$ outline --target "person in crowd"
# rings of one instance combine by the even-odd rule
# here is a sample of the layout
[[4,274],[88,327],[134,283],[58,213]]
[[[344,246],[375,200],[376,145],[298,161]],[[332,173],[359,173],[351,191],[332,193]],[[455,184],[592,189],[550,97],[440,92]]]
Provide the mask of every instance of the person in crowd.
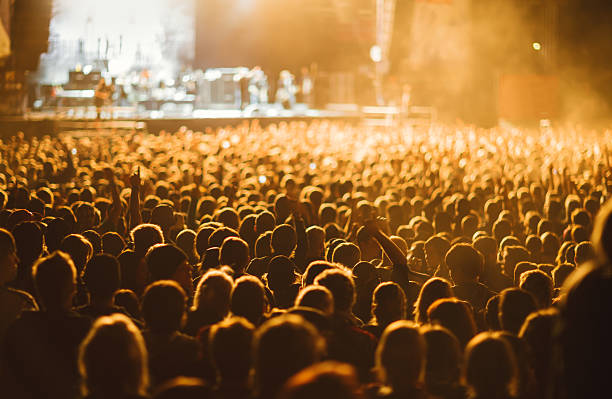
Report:
[[253,337],[255,329],[254,325],[240,317],[232,317],[212,326],[210,334],[210,353],[217,375],[215,387],[215,397],[221,399],[246,399],[252,397],[252,391],[250,383],[250,370],[252,362],[252,353]]
[[76,292],[76,269],[70,257],[63,252],[57,251],[50,255],[39,259],[33,264],[33,280],[41,310],[22,312],[21,316],[11,325],[6,333],[2,350],[3,370],[12,384],[7,385],[8,397],[19,397],[31,395],[35,397],[54,397],[73,398],[78,397],[77,349],[87,334],[91,324],[91,320],[72,311],[73,299]]
[[358,381],[356,371],[349,365],[331,361],[327,361],[310,366],[299,372],[289,379],[279,394],[279,399],[307,399],[311,398],[330,399],[364,399],[365,395]]
[[471,306],[468,302],[460,300],[456,298],[444,298],[436,301],[429,307],[427,312],[430,323],[439,325],[448,329],[456,336],[460,343],[463,350],[469,341],[477,332],[477,327],[474,318]]
[[513,398],[516,387],[518,372],[517,360],[509,343],[496,332],[483,332],[472,339],[466,347],[463,376],[473,398]]
[[82,394],[89,399],[136,399],[146,397],[149,386],[147,359],[147,350],[141,333],[135,325],[126,316],[118,314],[99,318],[80,345],[78,353],[78,367],[82,382]]
[[269,320],[258,329],[254,337],[253,348],[253,363],[255,386],[255,398],[271,398],[276,396],[289,378],[303,369],[321,360],[325,350],[325,342],[313,325],[296,315],[282,315]]
[[224,319],[229,313],[231,302],[231,294],[233,286],[233,281],[224,271],[210,270],[200,279],[194,296],[193,305],[188,313],[186,324],[183,330],[188,335],[195,336],[202,327],[210,326]]
[[150,376],[150,384],[154,388],[170,379],[180,376],[198,376],[198,357],[199,347],[197,341],[192,337],[180,332],[184,324],[187,306],[187,296],[179,284],[171,280],[160,280],[148,286],[145,290],[142,300],[142,314],[146,325],[143,334],[148,354],[148,361]]
[[371,323],[364,327],[365,330],[371,333],[379,339],[387,326],[396,321],[406,319],[406,300],[404,292],[398,284],[391,282],[386,282],[378,285],[373,294],[372,307],[372,313],[374,317]]
[[430,279],[422,286],[414,307],[414,320],[421,325],[425,324],[429,321],[427,312],[431,304],[438,300],[438,299],[454,297],[453,289],[449,281],[439,277],[435,277]]
[[389,325],[382,335],[376,351],[376,369],[379,375],[379,379],[383,386],[377,396],[383,398],[426,398],[426,393],[423,382],[427,352],[425,340],[418,326],[412,322],[403,320],[395,322]]
[[467,392],[461,381],[462,353],[459,342],[453,333],[444,327],[433,325],[430,325],[420,328],[425,341],[427,350],[425,376],[425,383],[428,393],[436,398],[447,399],[463,399],[467,397]]

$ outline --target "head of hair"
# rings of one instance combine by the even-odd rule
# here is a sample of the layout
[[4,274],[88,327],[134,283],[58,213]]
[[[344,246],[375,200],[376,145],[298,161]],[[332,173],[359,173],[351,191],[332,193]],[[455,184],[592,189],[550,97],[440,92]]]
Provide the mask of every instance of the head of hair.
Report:
[[430,323],[440,325],[446,328],[455,334],[463,349],[467,343],[477,332],[472,309],[468,302],[462,301],[455,298],[444,298],[436,301],[430,306],[427,313]]
[[60,251],[55,251],[51,255],[41,258],[34,263],[32,272],[35,288],[37,292],[39,301],[44,308],[55,310],[62,309],[67,306],[70,307],[72,298],[75,292],[76,286],[76,269],[72,260],[68,255]]
[[305,368],[319,361],[325,348],[324,341],[313,325],[297,315],[286,314],[272,318],[263,324],[256,332],[253,345],[254,351],[253,361],[255,376],[255,383],[261,397],[274,397],[286,381],[293,375]]
[[351,268],[360,261],[361,253],[358,246],[352,243],[345,242],[335,247],[332,256],[332,262],[341,264],[347,268]]
[[500,295],[495,295],[488,299],[485,310],[485,318],[486,324],[489,330],[501,330],[499,318],[499,303]]
[[524,321],[528,315],[537,309],[534,297],[528,292],[519,288],[514,287],[512,288],[507,288],[500,293],[499,314],[500,326],[505,330],[517,335]]
[[595,247],[599,258],[608,262],[612,261],[612,200],[608,200],[600,209],[595,219],[595,221],[591,240]]
[[429,320],[427,314],[428,307],[437,300],[443,298],[448,298],[453,296],[453,290],[449,281],[445,279],[437,277],[429,279],[421,288],[414,306],[415,321],[420,324],[427,323]]
[[154,399],[196,399],[207,398],[211,396],[211,389],[203,379],[192,377],[179,376],[165,381],[155,389]]
[[306,269],[302,277],[302,285],[306,286],[314,284],[315,278],[324,271],[336,268],[331,262],[323,261],[314,261],[309,264]]
[[238,278],[235,283],[231,293],[231,298],[230,307],[232,314],[245,318],[254,325],[258,326],[262,319],[266,304],[265,289],[263,283],[256,277],[246,275]]
[[115,232],[107,232],[102,235],[101,240],[102,252],[107,253],[113,256],[118,257],[125,247],[125,242],[121,235]]
[[377,286],[373,293],[372,300],[372,313],[376,319],[376,323],[381,326],[385,326],[395,321],[403,319],[406,317],[406,297],[404,291],[397,283],[391,282],[383,282]]
[[230,276],[221,271],[215,270],[208,270],[201,278],[197,286],[192,307],[194,311],[205,309],[213,311],[222,318],[229,312],[231,296],[231,292],[233,287],[233,282]]
[[514,274],[513,272],[514,280],[514,285],[517,286],[520,284],[520,276],[524,273],[531,270],[536,270],[538,269],[537,264],[527,261],[520,261],[522,262],[518,262],[514,268]]
[[233,269],[235,273],[242,273],[248,264],[249,260],[249,247],[247,243],[240,238],[234,237],[228,237],[223,242],[220,248],[219,260],[220,264],[229,266]]
[[271,245],[272,231],[267,231],[260,235],[257,239],[255,243],[255,256],[260,257],[271,256],[272,252]]
[[508,245],[503,250],[503,269],[505,273],[509,276],[513,276],[514,271],[516,265],[520,262],[528,262],[530,259],[530,255],[526,248],[522,246],[518,245]]
[[466,280],[475,280],[481,272],[483,267],[484,261],[483,257],[471,244],[454,244],[446,254],[445,261],[449,268],[451,273],[451,276],[455,282]]
[[575,249],[574,258],[574,264],[579,265],[596,258],[595,250],[591,242],[587,241],[583,241],[576,245]]
[[109,299],[113,297],[115,292],[120,288],[121,284],[120,266],[118,261],[114,256],[107,254],[97,254],[90,259],[85,268],[83,274],[83,280],[90,294],[94,298],[105,299]]
[[461,372],[462,352],[459,341],[452,332],[445,328],[440,326],[427,326],[422,329],[422,333],[426,343],[427,352],[426,359],[425,381],[428,391],[435,395],[441,395],[450,387],[457,386],[460,381]]
[[350,313],[355,300],[355,287],[353,279],[348,273],[338,268],[324,271],[316,277],[314,283],[326,287],[331,292],[334,299],[334,308],[336,313]]
[[552,276],[554,284],[554,288],[561,288],[569,275],[575,270],[576,270],[575,266],[569,263],[562,263],[554,268],[552,272]]
[[210,342],[210,351],[211,357],[219,378],[226,381],[235,381],[242,382],[248,380],[251,363],[253,338],[255,327],[250,322],[243,318],[239,317],[231,317],[212,326],[209,336]]
[[288,380],[279,395],[279,399],[309,399],[313,398],[326,399],[361,399],[364,397],[361,392],[360,386],[355,369],[348,364],[331,361],[326,361],[308,367],[299,372]]
[[327,315],[333,314],[334,310],[334,301],[332,293],[324,286],[314,285],[309,285],[302,289],[299,293],[295,301],[295,306],[308,307],[317,309]]
[[271,247],[274,254],[290,256],[295,248],[297,240],[296,235],[295,229],[291,225],[287,224],[281,224],[274,229],[272,233],[271,242]]
[[516,358],[512,349],[507,341],[501,337],[499,333],[491,332],[483,332],[472,339],[466,347],[464,375],[465,381],[470,389],[479,397],[506,397],[512,394],[518,374]]
[[144,395],[148,387],[148,376],[147,353],[143,338],[139,330],[129,318],[120,314],[98,318],[79,348],[78,364],[83,383],[83,394],[95,397],[103,397],[108,398],[132,395]]
[[161,280],[153,283],[146,288],[142,300],[142,314],[147,328],[153,332],[160,333],[171,333],[180,329],[182,326],[186,309],[187,299],[185,292],[179,284],[171,280]]
[[138,257],[144,257],[150,247],[154,245],[164,243],[164,237],[161,228],[155,224],[140,224],[130,231],[130,235],[131,239],[134,244],[134,250]]
[[150,279],[150,282],[172,279],[178,268],[183,262],[187,261],[187,257],[181,249],[172,244],[155,244],[149,248],[145,256],[145,260]]
[[389,386],[395,391],[413,388],[417,386],[422,381],[424,372],[426,356],[426,346],[425,341],[417,325],[409,321],[401,320],[390,324],[384,331],[378,344],[376,351],[375,360],[376,368],[383,383]]
[[42,254],[43,250],[44,236],[42,230],[36,222],[29,221],[25,221],[18,224],[13,228],[12,233],[16,244],[17,254],[21,262],[31,264]]
[[524,290],[532,294],[536,302],[538,309],[545,309],[552,305],[553,285],[552,278],[542,271],[540,270],[531,270],[521,274],[519,287]]

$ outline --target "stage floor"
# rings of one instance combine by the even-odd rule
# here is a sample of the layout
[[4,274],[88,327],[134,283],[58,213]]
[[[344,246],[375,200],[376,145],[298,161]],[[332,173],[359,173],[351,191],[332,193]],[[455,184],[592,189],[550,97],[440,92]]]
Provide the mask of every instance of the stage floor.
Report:
[[343,120],[355,122],[361,119],[361,114],[358,109],[348,110],[319,110],[304,108],[298,108],[287,110],[276,107],[270,107],[260,110],[256,109],[236,110],[197,110],[188,113],[152,111],[137,112],[133,107],[116,107],[112,109],[105,109],[101,119],[96,119],[96,111],[94,107],[75,107],[77,108],[31,112],[23,116],[7,117],[0,117],[0,136],[5,137],[13,135],[22,130],[26,136],[37,136],[75,130],[99,130],[104,129],[127,130],[146,130],[155,134],[161,130],[174,131],[183,126],[196,131],[202,131],[208,128],[216,128],[226,126],[234,126],[246,122],[257,120],[263,125],[267,125],[286,121]]

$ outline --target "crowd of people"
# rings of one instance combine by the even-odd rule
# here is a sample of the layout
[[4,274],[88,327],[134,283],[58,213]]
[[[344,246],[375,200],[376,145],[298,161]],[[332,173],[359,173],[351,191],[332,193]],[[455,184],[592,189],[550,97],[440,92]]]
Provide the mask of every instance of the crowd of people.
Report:
[[0,396],[8,398],[205,398],[236,399],[369,398],[502,399],[610,397],[607,366],[612,358],[611,328],[612,314],[612,181],[610,133],[569,130],[478,129],[470,126],[384,127],[318,121],[285,123],[263,127],[256,122],[218,130],[147,133],[10,137],[0,143]]

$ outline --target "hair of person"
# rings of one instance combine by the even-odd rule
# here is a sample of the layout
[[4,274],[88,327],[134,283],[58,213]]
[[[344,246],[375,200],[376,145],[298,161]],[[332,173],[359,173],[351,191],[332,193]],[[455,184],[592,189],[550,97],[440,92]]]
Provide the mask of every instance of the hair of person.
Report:
[[504,290],[500,293],[499,314],[500,325],[502,329],[517,335],[524,321],[530,313],[537,310],[536,302],[533,296],[528,292],[520,288],[512,287]]
[[470,244],[454,244],[446,254],[445,261],[451,271],[451,275],[454,279],[460,276],[469,279],[476,279],[482,270],[484,262],[483,256]]
[[448,280],[438,277],[433,277],[426,281],[421,288],[414,306],[414,311],[415,321],[420,324],[426,324],[429,320],[427,314],[428,307],[437,300],[443,298],[449,298],[454,296],[452,286]]
[[60,251],[56,251],[51,254],[38,260],[34,263],[32,271],[34,284],[38,295],[38,298],[44,308],[49,309],[59,309],[63,305],[70,300],[76,289],[76,269],[72,260],[68,254]]
[[249,260],[249,246],[243,239],[236,237],[228,237],[223,242],[220,248],[219,261],[220,265],[226,265],[231,267],[235,273],[242,273],[248,264]]
[[220,379],[234,381],[243,381],[248,379],[252,358],[252,347],[255,328],[253,324],[241,317],[230,317],[212,326],[209,334],[210,350],[211,358]]
[[448,386],[455,386],[460,383],[462,359],[462,351],[458,340],[453,333],[444,327],[432,325],[428,325],[421,328],[421,331],[425,340],[427,349],[425,379],[427,390],[434,395],[441,395]]
[[83,272],[83,280],[91,296],[96,298],[107,299],[112,298],[114,294],[121,286],[121,276],[119,263],[114,256],[107,254],[97,254],[92,257],[87,264]]
[[307,267],[302,277],[302,286],[305,287],[313,284],[316,277],[324,271],[327,270],[333,269],[337,267],[333,263],[325,261],[312,261]]
[[148,387],[148,373],[147,352],[143,338],[139,330],[129,318],[121,314],[113,314],[115,315],[102,317],[97,320],[79,347],[78,366],[82,381],[82,391],[85,396],[90,395],[94,397],[112,398],[130,395],[145,395]]
[[12,230],[13,237],[16,244],[16,248],[19,259],[23,262],[28,262],[28,264],[32,264],[43,252],[44,244],[44,235],[38,223],[31,221],[24,221],[17,224]]
[[155,244],[149,248],[146,254],[145,259],[151,283],[160,280],[165,280],[172,279],[172,277],[183,262],[187,261],[187,256],[182,250],[173,244]]
[[266,302],[265,289],[263,283],[257,278],[249,275],[245,275],[240,277],[236,280],[231,293],[230,308],[233,315],[243,317],[256,326],[260,324],[265,310]]
[[142,314],[147,328],[153,332],[160,333],[171,333],[181,329],[184,319],[187,301],[187,297],[182,287],[177,282],[170,280],[160,280],[151,284],[145,289],[142,300]]
[[256,387],[261,397],[274,397],[278,391],[291,376],[320,360],[325,350],[325,342],[313,325],[297,315],[285,314],[271,319],[264,323],[255,333],[253,348],[253,361]]
[[520,283],[520,276],[524,273],[531,270],[537,270],[538,268],[537,264],[527,261],[521,261],[516,264],[514,268],[514,274],[513,272],[514,279],[513,279],[515,287],[516,285],[517,287]]
[[600,260],[609,262],[612,261],[612,200],[608,200],[600,209],[595,219],[591,240],[595,248],[597,255]]
[[156,388],[152,399],[199,399],[211,397],[211,388],[203,379],[194,377],[179,376],[165,381]]
[[361,253],[358,246],[352,243],[345,242],[335,247],[332,256],[332,262],[341,264],[347,268],[351,268],[358,263],[361,257]]
[[518,374],[517,361],[513,351],[509,343],[503,338],[499,332],[483,332],[474,337],[467,345],[465,353],[465,358],[464,379],[470,389],[479,397],[502,397],[512,395],[516,387]]
[[574,260],[574,264],[579,265],[591,260],[595,260],[596,256],[595,250],[591,242],[587,241],[584,241],[576,245],[575,249]]
[[538,306],[538,309],[545,309],[552,305],[553,283],[552,278],[542,271],[540,270],[530,270],[520,274],[520,280],[519,287],[524,290],[532,294]]
[[272,233],[271,242],[271,246],[273,253],[288,256],[292,253],[295,248],[297,239],[295,229],[291,225],[287,224],[282,224],[275,227]]
[[495,295],[488,299],[485,309],[485,319],[487,326],[489,330],[501,330],[499,318],[499,305],[500,295]]
[[321,285],[309,285],[302,289],[301,289],[295,301],[295,306],[309,307],[317,309],[326,314],[334,313],[334,299],[330,290]]
[[382,383],[390,387],[394,390],[398,390],[414,387],[423,381],[425,368],[426,350],[426,346],[425,341],[418,327],[415,323],[405,320],[401,320],[390,324],[384,331],[378,344],[375,355],[375,367]]
[[297,277],[295,273],[296,266],[292,260],[286,256],[282,255],[276,255],[270,261],[268,267],[267,279],[268,287],[273,291],[281,290],[296,282]]
[[324,286],[329,289],[332,294],[334,299],[335,311],[337,313],[350,312],[355,301],[355,287],[353,279],[349,273],[339,268],[333,268],[335,269],[326,270],[319,274],[314,281],[315,284]]
[[116,257],[118,257],[125,247],[125,242],[121,235],[115,232],[105,232],[101,238],[102,248],[102,252],[110,254]]
[[231,297],[231,293],[233,286],[233,282],[232,278],[222,271],[216,270],[209,270],[203,275],[198,283],[194,297],[192,311],[196,311],[202,306],[209,306],[220,307],[222,312],[227,313],[229,309]]
[[472,309],[469,303],[455,298],[443,298],[437,300],[429,307],[427,312],[430,323],[440,325],[450,330],[456,336],[460,343],[463,349],[467,343],[476,333],[477,329],[473,314]]
[[324,399],[363,399],[364,397],[358,380],[356,371],[353,366],[345,363],[340,363],[333,361],[325,361],[308,367],[299,372],[288,380],[279,395],[279,399],[309,399],[313,398]]
[[575,266],[569,263],[562,263],[555,267],[552,272],[552,276],[554,284],[554,288],[561,288],[566,280],[569,276],[576,268]]
[[12,253],[16,253],[16,247],[15,240],[12,234],[7,230],[3,228],[0,228],[0,259],[4,259]]
[[378,325],[387,325],[395,321],[403,319],[406,317],[406,296],[402,288],[397,283],[391,282],[382,282],[375,289],[372,296],[372,313]]
[[164,237],[161,228],[155,224],[145,223],[147,224],[140,224],[131,230],[130,235],[131,240],[134,244],[134,250],[139,257],[144,257],[151,246],[164,243]]

